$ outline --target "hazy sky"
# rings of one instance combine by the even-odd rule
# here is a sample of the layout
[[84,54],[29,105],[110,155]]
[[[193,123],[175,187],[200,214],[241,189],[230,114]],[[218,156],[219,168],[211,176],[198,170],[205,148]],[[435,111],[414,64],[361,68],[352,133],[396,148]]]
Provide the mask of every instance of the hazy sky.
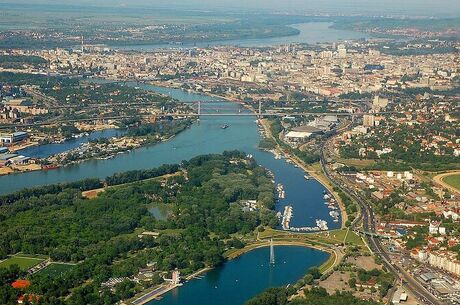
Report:
[[133,7],[138,6],[161,7],[166,7],[203,10],[223,10],[227,9],[236,10],[257,10],[286,11],[304,13],[360,14],[373,15],[384,15],[395,14],[417,16],[439,16],[460,17],[460,0],[0,0],[0,3],[18,3],[31,4],[44,3],[77,5],[82,4],[89,5],[116,6]]

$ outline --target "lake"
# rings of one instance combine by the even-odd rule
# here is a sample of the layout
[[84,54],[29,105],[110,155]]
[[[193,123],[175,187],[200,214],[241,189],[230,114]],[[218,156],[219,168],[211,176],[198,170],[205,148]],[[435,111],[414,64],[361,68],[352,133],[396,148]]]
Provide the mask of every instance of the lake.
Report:
[[305,275],[310,267],[321,265],[329,257],[328,253],[305,247],[297,246],[274,246],[275,264],[269,265],[269,247],[255,249],[235,259],[228,261],[222,266],[207,272],[202,279],[191,280],[180,287],[174,289],[164,295],[161,301],[152,301],[146,304],[153,305],[239,305],[268,288],[281,286],[296,282]]

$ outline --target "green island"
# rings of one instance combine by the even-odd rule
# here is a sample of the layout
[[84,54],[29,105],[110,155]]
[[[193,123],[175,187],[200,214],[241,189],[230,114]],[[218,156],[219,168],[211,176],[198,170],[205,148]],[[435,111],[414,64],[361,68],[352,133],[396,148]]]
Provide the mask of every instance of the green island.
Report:
[[[270,174],[242,152],[232,151],[217,155],[202,155],[176,165],[164,165],[156,169],[132,171],[115,174],[103,180],[91,179],[24,190],[0,197],[0,280],[0,303],[14,305],[20,293],[25,292],[40,295],[44,304],[112,304],[122,300],[132,300],[141,293],[159,285],[176,270],[186,277],[212,268],[256,248],[267,246],[271,239],[275,245],[300,245],[319,249],[330,253],[329,259],[317,268],[311,268],[306,276],[293,286],[296,293],[306,285],[327,277],[346,256],[366,252],[367,248],[359,235],[347,229],[309,234],[300,234],[275,230],[278,220],[274,211],[274,187]],[[12,288],[11,283],[18,278],[27,279],[31,284],[24,292]],[[160,207],[167,217],[155,217],[151,206]],[[113,278],[125,279],[112,286],[106,285]],[[139,271],[148,268],[151,275],[143,278]],[[257,203],[255,208],[248,209],[248,202]],[[144,279],[138,282],[130,281],[134,277]]]
[[[0,198],[0,257],[5,260],[0,264],[0,304],[15,304],[20,292],[11,287],[12,280],[25,277],[31,284],[26,292],[41,295],[45,304],[113,304],[120,300],[126,300],[149,287],[162,283],[164,277],[177,269],[185,276],[221,264],[226,260],[225,251],[234,248],[242,248],[257,233],[257,228],[274,227],[278,221],[272,209],[274,202],[274,187],[268,172],[243,153],[234,151],[218,155],[207,155],[196,157],[179,165],[165,165],[157,169],[127,172],[113,175],[102,181],[95,179],[23,190]],[[31,275],[24,271],[33,265],[21,254],[40,255],[39,263],[45,260],[53,263]],[[166,220],[156,219],[148,210],[152,204],[163,205],[170,210],[170,217]],[[126,278],[138,275],[139,269],[152,266],[153,276],[137,284]],[[93,199],[82,198],[82,192],[100,188],[111,185]],[[111,289],[103,284],[113,277],[126,279]],[[257,200],[257,208],[252,211],[245,210],[245,200]],[[159,235],[150,235],[145,232],[155,232]]]

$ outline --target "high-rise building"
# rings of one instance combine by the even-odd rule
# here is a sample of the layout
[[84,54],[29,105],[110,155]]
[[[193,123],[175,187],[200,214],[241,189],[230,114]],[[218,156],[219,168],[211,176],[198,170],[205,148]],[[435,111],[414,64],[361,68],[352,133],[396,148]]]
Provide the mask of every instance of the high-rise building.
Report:
[[374,127],[375,125],[375,116],[373,115],[364,115],[363,118],[363,126],[366,127]]
[[375,96],[373,102],[372,109],[377,111],[382,108],[385,108],[388,104],[389,100],[387,99],[382,98],[378,96]]
[[347,50],[345,46],[346,45],[340,44],[337,49],[337,53],[339,58],[345,58],[347,55]]

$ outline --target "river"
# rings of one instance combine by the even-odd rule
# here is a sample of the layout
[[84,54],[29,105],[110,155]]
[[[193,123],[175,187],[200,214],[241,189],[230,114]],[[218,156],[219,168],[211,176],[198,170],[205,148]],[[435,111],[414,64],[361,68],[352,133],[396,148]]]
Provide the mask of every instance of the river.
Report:
[[247,39],[229,40],[225,40],[209,42],[204,42],[186,43],[178,45],[168,44],[157,44],[135,45],[115,46],[112,48],[119,49],[128,50],[149,51],[157,49],[180,48],[205,47],[220,46],[262,47],[282,45],[284,44],[301,43],[312,44],[330,42],[337,42],[343,40],[352,40],[364,38],[369,38],[369,34],[348,30],[340,30],[331,27],[334,23],[326,22],[307,22],[309,23],[294,24],[290,26],[300,31],[298,35],[285,36],[281,37]]
[[[333,223],[327,207],[323,203],[323,192],[325,188],[314,179],[304,180],[304,171],[288,163],[284,159],[275,160],[273,154],[256,149],[261,138],[255,122],[256,117],[248,116],[203,116],[200,121],[171,140],[154,145],[141,148],[108,160],[91,160],[50,171],[37,171],[26,173],[9,175],[0,177],[0,194],[8,193],[28,187],[62,182],[73,181],[89,177],[95,177],[104,178],[117,172],[154,167],[169,163],[177,163],[201,154],[220,153],[224,151],[237,149],[253,155],[259,164],[271,170],[275,175],[276,183],[282,183],[287,196],[276,204],[276,209],[282,212],[287,204],[293,205],[294,215],[291,222],[291,226],[295,227],[316,225],[315,219],[322,219],[327,220],[330,228],[339,228],[341,223]],[[178,89],[163,88],[145,84],[127,83],[130,85],[170,95],[174,98],[184,102],[199,101],[210,101],[202,104],[202,112],[215,112],[220,109],[219,113],[228,112],[247,111],[238,104],[225,101],[218,101],[213,97],[188,92]],[[46,155],[57,150],[56,145],[49,145],[48,149],[42,148],[40,155]],[[220,128],[222,124],[228,124],[230,128],[224,129]]]
[[[91,160],[50,171],[38,171],[4,176],[0,176],[0,195],[24,188],[67,181],[73,181],[89,177],[103,178],[118,172],[156,167],[168,163],[177,163],[201,154],[216,153],[237,149],[253,155],[257,162],[274,173],[276,182],[284,185],[286,197],[277,202],[276,210],[283,211],[286,204],[292,205],[294,213],[291,223],[293,227],[308,226],[316,226],[315,219],[323,219],[328,221],[330,229],[339,228],[341,223],[333,223],[327,206],[323,204],[323,192],[325,188],[314,179],[305,180],[303,171],[282,159],[276,160],[273,154],[257,149],[260,139],[255,116],[204,116],[190,128],[168,141],[137,149],[108,160]],[[267,249],[261,249],[249,252],[236,260],[228,262],[222,267],[207,273],[204,280],[192,281],[177,290],[166,294],[162,304],[220,304],[210,302],[216,298],[222,298],[222,304],[238,304],[268,287],[294,282],[303,275],[308,267],[320,264],[328,257],[327,253],[306,248],[286,247],[276,247],[278,263],[270,269],[265,265],[268,261]],[[217,99],[213,97],[188,92],[178,89],[162,88],[145,84],[127,83],[130,85],[167,94],[183,102],[204,101],[201,106],[202,112],[227,112],[248,111],[238,104]],[[238,274],[241,280],[240,284],[231,281],[234,274]],[[223,290],[230,292],[224,298],[220,295]],[[221,124],[229,124],[228,129],[222,129]],[[43,150],[43,154],[49,153]]]
[[22,155],[29,157],[38,158],[46,158],[52,155],[58,154],[79,147],[81,144],[86,143],[92,140],[104,138],[121,137],[126,133],[126,130],[116,129],[106,129],[104,130],[91,132],[90,134],[80,137],[67,140],[62,143],[52,143],[41,145],[28,147],[17,151],[16,153]]

